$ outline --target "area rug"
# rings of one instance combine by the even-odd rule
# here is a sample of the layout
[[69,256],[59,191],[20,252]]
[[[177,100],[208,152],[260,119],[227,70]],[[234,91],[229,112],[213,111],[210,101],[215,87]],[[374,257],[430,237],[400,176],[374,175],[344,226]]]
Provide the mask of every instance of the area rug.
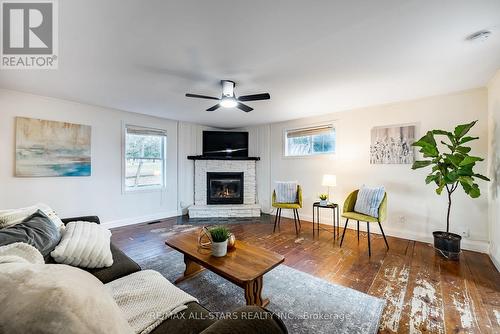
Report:
[[[267,308],[279,315],[286,325],[290,333],[361,333],[377,333],[378,328],[385,302],[381,299],[367,295],[352,289],[336,285],[281,264],[264,276],[264,283],[263,296],[270,299],[270,303]],[[206,270],[198,275],[188,280],[181,282],[178,286],[198,299],[201,305],[214,312],[229,312],[246,304],[242,289],[210,271]],[[184,272],[184,264],[182,255],[175,251],[168,253],[144,261],[140,264],[143,269],[153,269],[163,274],[171,283]]]

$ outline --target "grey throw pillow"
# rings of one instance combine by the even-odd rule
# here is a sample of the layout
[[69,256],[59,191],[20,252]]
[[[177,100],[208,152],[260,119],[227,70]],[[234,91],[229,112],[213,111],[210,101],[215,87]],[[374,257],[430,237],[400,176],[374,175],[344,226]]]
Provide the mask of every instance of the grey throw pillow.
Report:
[[0,246],[11,244],[17,242],[23,242],[29,244],[38,249],[45,259],[49,258],[51,252],[56,247],[60,240],[61,236],[59,228],[55,226],[48,216],[44,214],[41,210],[39,210],[23,220],[22,223],[6,228],[0,230]]

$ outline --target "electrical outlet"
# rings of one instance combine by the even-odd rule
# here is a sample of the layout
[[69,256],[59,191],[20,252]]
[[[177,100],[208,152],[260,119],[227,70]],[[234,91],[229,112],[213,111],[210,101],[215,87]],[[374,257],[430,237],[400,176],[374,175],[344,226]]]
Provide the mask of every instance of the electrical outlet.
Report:
[[460,234],[463,238],[468,238],[470,237],[470,233],[469,229],[463,229]]
[[406,223],[406,217],[402,215],[399,217],[400,224],[401,223],[402,224]]

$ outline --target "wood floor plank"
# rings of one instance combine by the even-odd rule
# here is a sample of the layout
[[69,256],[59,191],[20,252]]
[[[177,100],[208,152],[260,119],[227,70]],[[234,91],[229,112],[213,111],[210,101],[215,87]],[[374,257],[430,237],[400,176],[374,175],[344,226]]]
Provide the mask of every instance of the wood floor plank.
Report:
[[321,230],[319,234],[313,232],[311,223],[303,220],[300,235],[296,236],[293,219],[283,218],[280,230],[273,234],[273,217],[264,214],[261,218],[243,219],[190,219],[186,216],[169,218],[153,224],[141,224],[113,229],[112,241],[133,259],[141,261],[173,251],[164,245],[165,236],[184,229],[219,223],[228,224],[238,239],[277,252],[284,256],[286,265],[334,283],[349,287],[387,300],[379,332],[384,333],[500,333],[500,274],[494,267],[487,255],[473,252],[463,252],[460,261],[446,261],[436,254],[432,245],[398,238],[388,237],[390,248],[387,252],[381,235],[371,232],[372,256],[368,257],[366,232],[361,232],[359,243],[355,230],[348,229],[341,249],[339,239],[334,240],[332,232]]
[[390,253],[385,259],[368,292],[369,294],[386,300],[386,306],[381,320],[380,329],[380,333],[397,333],[399,329],[399,325],[404,306],[404,301],[409,281],[412,253],[414,242],[411,242],[411,251],[403,255]]
[[404,306],[398,329],[400,333],[445,333],[443,301],[439,263],[432,245],[416,242],[415,243],[412,256]]
[[470,274],[463,254],[461,254],[460,261],[452,261],[441,258],[439,259],[445,318],[445,323],[447,332],[456,333],[477,333],[490,332],[491,325],[488,316],[485,314],[479,294],[475,286],[474,281],[470,279]]
[[500,279],[491,260],[487,255],[474,252],[464,251],[464,257],[471,274],[471,278],[475,283],[481,297],[481,300],[491,325],[491,331],[495,333],[500,333]]

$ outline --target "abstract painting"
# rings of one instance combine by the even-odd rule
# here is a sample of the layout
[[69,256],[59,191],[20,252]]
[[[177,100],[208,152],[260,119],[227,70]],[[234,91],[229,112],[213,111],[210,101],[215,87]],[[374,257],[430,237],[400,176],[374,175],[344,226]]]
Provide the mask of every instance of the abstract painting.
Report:
[[411,164],[414,160],[414,148],[411,146],[415,140],[415,125],[410,125],[408,126],[398,126],[376,127],[371,130],[370,163],[373,164]]
[[16,117],[16,161],[15,172],[16,176],[25,177],[48,177],[71,176],[91,176],[91,126],[53,121],[20,117]]

